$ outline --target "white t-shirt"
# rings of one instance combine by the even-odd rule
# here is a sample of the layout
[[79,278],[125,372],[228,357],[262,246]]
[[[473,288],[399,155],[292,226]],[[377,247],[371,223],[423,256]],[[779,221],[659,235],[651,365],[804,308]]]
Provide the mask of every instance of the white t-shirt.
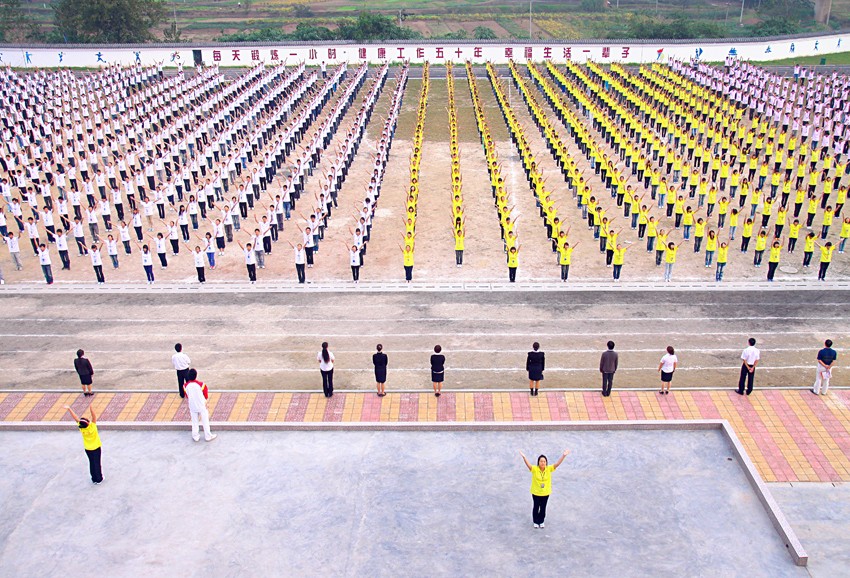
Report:
[[172,355],[172,362],[175,370],[184,370],[189,368],[191,363],[190,358],[183,352],[179,352]]
[[742,353],[741,358],[746,364],[751,366],[755,364],[760,358],[760,351],[754,346],[749,346],[744,349]]
[[665,373],[670,373],[674,371],[674,365],[678,363],[677,355],[665,354],[661,359],[661,371]]
[[335,357],[334,357],[333,353],[329,352],[330,360],[326,363],[322,357],[322,352],[320,351],[317,355],[317,359],[320,363],[320,370],[325,371],[329,371],[333,369]]

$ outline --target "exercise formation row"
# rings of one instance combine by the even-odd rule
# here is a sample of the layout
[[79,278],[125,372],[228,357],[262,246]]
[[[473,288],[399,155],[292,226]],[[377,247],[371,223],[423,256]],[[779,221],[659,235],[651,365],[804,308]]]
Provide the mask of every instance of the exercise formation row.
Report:
[[[156,283],[155,269],[179,268],[203,283],[209,277],[227,278],[226,267],[242,266],[253,284],[277,255],[294,282],[306,283],[322,247],[349,265],[353,282],[359,282],[374,224],[392,229],[402,215],[400,253],[375,258],[375,267],[392,268],[413,282],[420,194],[439,199],[452,214],[443,234],[447,261],[462,269],[469,236],[480,232],[467,228],[468,196],[488,191],[486,181],[463,177],[462,92],[455,89],[455,70],[447,65],[448,107],[425,114],[435,87],[426,65],[417,101],[403,107],[409,67],[351,67],[345,63],[314,69],[300,64],[252,67],[230,82],[216,66],[167,76],[155,68],[111,66],[82,76],[68,71],[2,72],[4,147],[0,160],[0,227],[7,249],[0,267],[23,271],[14,280],[71,279],[72,255],[89,261],[98,284],[132,258],[133,279]],[[571,273],[611,268],[612,279],[619,280],[627,263],[636,277],[672,280],[677,259],[694,268],[707,267],[719,283],[728,271],[748,277],[765,263],[767,281],[773,281],[781,264],[806,269],[814,263],[821,281],[850,236],[850,218],[842,215],[846,197],[848,78],[838,74],[783,77],[746,63],[732,62],[723,68],[695,62],[654,63],[631,71],[620,65],[510,63],[507,74],[488,64],[486,71],[493,107],[468,62],[465,76],[484,161],[509,281],[515,281],[525,259],[519,225],[526,248],[547,238],[552,250],[550,275],[568,281]],[[389,200],[380,198],[400,117],[414,116],[401,139],[409,147],[409,182]],[[434,147],[445,147],[451,161],[446,182],[420,181]],[[448,143],[426,142],[423,136],[430,121],[449,126]],[[507,132],[519,161],[505,157],[493,135]],[[526,181],[508,178],[508,163],[520,162]],[[329,230],[340,243],[323,243]],[[548,274],[536,268],[528,277]]]

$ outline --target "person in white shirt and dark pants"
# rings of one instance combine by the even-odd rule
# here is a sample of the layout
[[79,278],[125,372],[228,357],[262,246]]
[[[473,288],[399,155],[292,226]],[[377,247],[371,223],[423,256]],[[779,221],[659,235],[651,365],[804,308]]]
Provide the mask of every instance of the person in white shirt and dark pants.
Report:
[[178,391],[181,398],[185,397],[184,384],[186,381],[191,362],[190,358],[186,354],[182,352],[182,344],[178,343],[174,347],[176,352],[172,357],[172,362],[177,375]]
[[743,361],[741,369],[737,393],[744,396],[745,381],[746,383],[746,395],[750,395],[753,389],[754,381],[754,374],[760,358],[760,351],[755,347],[756,341],[754,338],[749,338],[748,342],[749,346],[742,351],[741,358]]
[[321,350],[317,355],[317,362],[318,360],[322,379],[323,391],[326,398],[332,397],[333,393],[333,378],[334,356],[328,349],[328,343],[323,341]]

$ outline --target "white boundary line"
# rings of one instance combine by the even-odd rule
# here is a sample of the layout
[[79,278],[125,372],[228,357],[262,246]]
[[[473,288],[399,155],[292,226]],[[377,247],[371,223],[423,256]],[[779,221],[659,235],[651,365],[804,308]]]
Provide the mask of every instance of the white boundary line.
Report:
[[714,283],[693,279],[684,279],[669,283],[654,281],[629,282],[614,284],[606,277],[579,282],[562,283],[551,279],[528,280],[512,284],[490,280],[476,281],[459,281],[455,283],[433,283],[425,281],[416,281],[410,284],[400,281],[370,282],[354,285],[349,282],[325,282],[300,285],[293,281],[260,281],[260,285],[251,285],[246,282],[232,282],[210,283],[202,285],[194,283],[166,283],[155,285],[147,285],[139,283],[97,285],[93,283],[59,282],[49,286],[33,283],[0,286],[0,294],[103,294],[191,294],[242,293],[273,293],[278,292],[307,294],[329,292],[351,293],[386,292],[412,293],[419,292],[589,292],[674,292],[711,291],[720,293],[730,291],[751,291],[755,289],[759,292],[810,291],[850,290],[850,281],[842,279],[828,282],[800,281],[784,281],[769,283],[760,280],[735,282]]

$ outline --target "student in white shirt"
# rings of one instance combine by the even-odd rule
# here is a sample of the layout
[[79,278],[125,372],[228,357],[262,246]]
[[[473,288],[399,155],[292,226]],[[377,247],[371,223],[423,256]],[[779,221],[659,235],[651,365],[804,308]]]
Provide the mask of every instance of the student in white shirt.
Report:
[[678,365],[678,359],[672,346],[667,346],[665,355],[661,358],[658,369],[661,374],[661,387],[660,394],[669,394],[669,389],[673,374]]
[[204,255],[201,250],[201,246],[196,246],[193,255],[194,263],[197,273],[199,283],[204,284],[205,282],[205,276]]
[[757,341],[753,338],[749,338],[748,343],[748,347],[743,350],[741,357],[743,361],[741,369],[737,394],[744,395],[745,380],[746,382],[746,395],[750,395],[753,389],[755,371],[760,359],[760,352],[755,346]]
[[68,244],[68,239],[63,229],[58,229],[56,235],[56,239],[55,241],[62,265],[62,270],[70,270],[70,262]]
[[103,244],[102,242],[100,245],[92,244],[89,253],[98,284],[102,285],[105,281],[103,273],[103,265],[101,251]]
[[323,385],[323,391],[326,398],[332,397],[333,393],[333,373],[335,357],[328,349],[328,343],[323,341],[321,350],[317,355],[317,360],[319,364]]
[[306,281],[306,275],[305,270],[306,266],[306,252],[301,242],[294,246],[290,241],[289,245],[294,249],[295,265],[299,284],[304,284]]
[[10,254],[10,256],[18,271],[22,270],[22,263],[20,257],[20,252],[19,239],[21,235],[20,232],[16,234],[12,232],[8,232],[6,236],[6,244]]
[[256,284],[256,255],[252,247],[253,247],[252,243],[248,243],[244,246],[237,239],[237,243],[244,253],[245,262],[248,273],[249,280],[251,284]]
[[52,273],[50,254],[46,246],[43,242],[39,247],[38,257],[47,285],[53,284],[54,279]]

